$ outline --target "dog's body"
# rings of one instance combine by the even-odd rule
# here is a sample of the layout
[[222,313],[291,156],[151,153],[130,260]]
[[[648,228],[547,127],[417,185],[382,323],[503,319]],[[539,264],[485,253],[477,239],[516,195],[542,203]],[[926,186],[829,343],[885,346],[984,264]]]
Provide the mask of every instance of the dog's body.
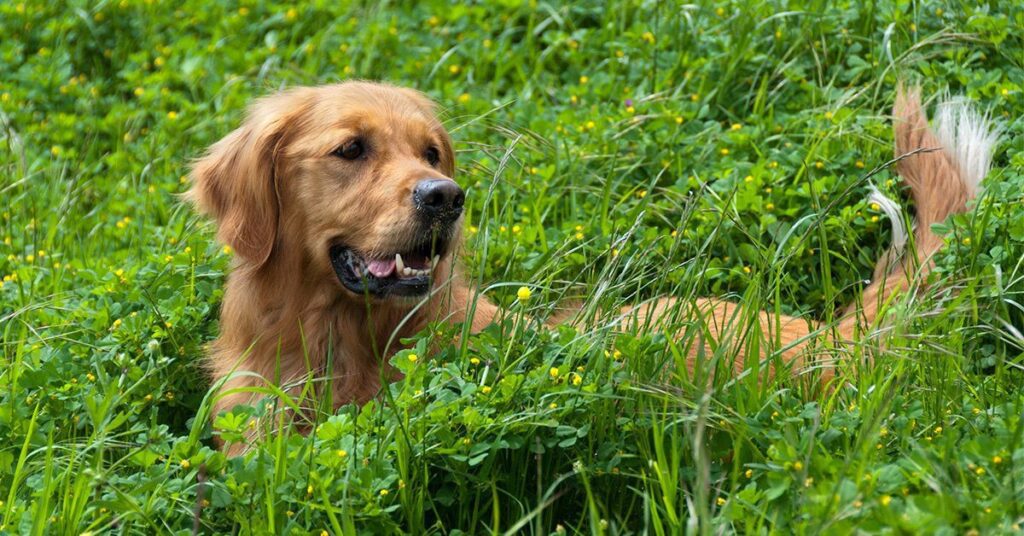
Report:
[[[191,198],[218,221],[219,237],[238,252],[227,286],[221,316],[221,334],[211,347],[208,363],[214,382],[223,382],[214,409],[215,413],[257,399],[256,388],[269,383],[288,389],[310,377],[331,376],[331,398],[335,406],[374,398],[383,380],[395,377],[385,359],[399,349],[397,341],[423,330],[429,321],[471,322],[474,332],[492,323],[500,310],[466,284],[452,258],[460,243],[462,193],[453,181],[455,158],[450,139],[436,118],[431,101],[415,91],[379,84],[358,82],[291,90],[258,101],[241,127],[213,146],[194,168]],[[758,319],[766,336],[758,358],[778,353],[799,372],[812,364],[806,346],[821,338],[837,343],[856,339],[862,327],[874,325],[880,304],[929,270],[929,257],[942,245],[942,239],[931,232],[930,225],[966,208],[987,168],[994,139],[979,118],[961,107],[962,118],[946,117],[941,141],[929,130],[916,93],[899,93],[895,107],[897,156],[915,153],[899,161],[899,171],[909,186],[918,210],[915,234],[916,256],[884,255],[859,305],[852,305],[836,329],[820,330],[815,322],[761,312]],[[707,298],[687,305],[666,298],[622,310],[624,322],[657,322],[667,311],[703,319],[713,340],[692,345],[691,361],[726,337],[738,305]],[[816,360],[829,378],[833,365]],[[737,371],[748,365],[742,357],[735,364]]]

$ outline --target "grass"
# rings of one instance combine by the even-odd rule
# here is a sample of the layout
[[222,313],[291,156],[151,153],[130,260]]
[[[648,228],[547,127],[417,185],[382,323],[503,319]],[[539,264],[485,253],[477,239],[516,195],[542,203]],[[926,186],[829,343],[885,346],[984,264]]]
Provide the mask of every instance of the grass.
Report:
[[[679,5],[615,0],[601,6],[531,1],[452,6],[445,2],[273,4],[128,1],[0,4],[0,191],[3,197],[0,255],[0,531],[11,533],[563,533],[861,532],[998,533],[1019,531],[1024,477],[1024,335],[1024,121],[1024,10],[1019,3],[905,2],[741,2]],[[378,402],[317,413],[315,433],[275,432],[244,458],[227,459],[212,445],[254,426],[274,427],[287,399],[268,390],[267,404],[209,419],[210,386],[201,369],[203,345],[215,335],[223,280],[231,254],[213,242],[211,227],[181,202],[190,160],[238,124],[247,102],[276,88],[350,78],[382,79],[419,88],[441,102],[460,154],[459,181],[468,191],[466,265],[484,290],[511,311],[506,322],[460,340],[457,327],[428,329],[392,358],[407,377],[389,386]],[[872,183],[896,198],[904,197],[891,169],[891,126],[886,116],[897,81],[919,81],[928,95],[947,90],[976,100],[1003,128],[994,166],[975,210],[944,224],[951,237],[930,284],[889,305],[885,335],[844,353],[840,380],[821,390],[809,379],[714,372],[733,357],[723,346],[690,374],[680,365],[697,332],[684,318],[668,328],[690,330],[676,343],[651,325],[624,332],[600,314],[582,330],[538,328],[526,318],[545,315],[559,300],[581,298],[591,312],[658,296],[725,296],[757,308],[830,320],[855,296],[888,241],[887,220],[864,199]],[[765,334],[751,333],[742,344],[757,346]],[[739,317],[736,337],[750,331]]]

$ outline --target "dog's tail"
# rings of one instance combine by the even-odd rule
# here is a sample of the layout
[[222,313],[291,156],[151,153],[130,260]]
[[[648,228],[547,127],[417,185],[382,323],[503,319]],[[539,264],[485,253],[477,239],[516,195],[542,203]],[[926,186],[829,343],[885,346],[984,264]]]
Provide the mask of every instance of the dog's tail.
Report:
[[950,215],[966,211],[968,202],[978,194],[981,182],[988,172],[998,134],[988,120],[963,99],[947,99],[938,105],[934,128],[929,128],[927,117],[922,107],[919,88],[901,88],[897,92],[893,110],[896,166],[898,173],[909,188],[916,208],[911,254],[903,251],[908,235],[894,203],[875,191],[872,198],[889,216],[893,226],[894,248],[878,262],[872,282],[865,290],[861,301],[851,305],[840,325],[841,335],[849,340],[856,336],[857,325],[870,326],[875,323],[879,310],[896,292],[904,290],[915,280],[920,280],[933,268],[932,256],[943,246],[943,237],[933,233],[932,225],[943,221]]

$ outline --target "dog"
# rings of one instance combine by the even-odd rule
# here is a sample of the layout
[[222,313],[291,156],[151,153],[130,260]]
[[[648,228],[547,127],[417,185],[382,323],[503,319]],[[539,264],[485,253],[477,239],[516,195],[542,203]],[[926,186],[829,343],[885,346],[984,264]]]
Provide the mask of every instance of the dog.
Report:
[[[241,404],[253,404],[262,388],[273,385],[294,393],[305,378],[331,376],[330,388],[321,387],[314,397],[329,396],[334,406],[369,401],[378,394],[382,382],[399,377],[385,359],[399,349],[395,341],[414,335],[433,321],[467,323],[477,332],[495,321],[500,309],[469,285],[454,257],[461,245],[464,192],[455,181],[456,159],[451,138],[438,118],[435,103],[418,91],[386,84],[360,81],[289,89],[255,101],[241,126],[213,145],[192,167],[189,199],[216,222],[217,237],[236,251],[224,294],[219,337],[209,346],[207,366],[218,393],[211,408],[215,415]],[[685,303],[669,296],[621,309],[622,327],[658,323],[669,314],[699,319],[703,327],[698,343],[689,346],[689,367],[719,344],[735,345],[734,373],[775,355],[796,375],[816,367],[825,381],[834,377],[835,363],[814,354],[822,342],[836,347],[866,337],[879,322],[880,305],[925,276],[931,268],[931,257],[944,243],[930,226],[966,209],[988,169],[995,138],[986,121],[963,103],[942,104],[937,129],[929,129],[917,89],[899,89],[894,106],[896,166],[915,203],[914,254],[901,254],[907,233],[890,201],[896,243],[878,262],[873,280],[833,327],[810,320],[760,312],[756,315],[766,339],[755,356],[745,356],[743,338],[730,331],[741,306],[712,297]],[[229,454],[244,452],[246,444],[225,445]]]

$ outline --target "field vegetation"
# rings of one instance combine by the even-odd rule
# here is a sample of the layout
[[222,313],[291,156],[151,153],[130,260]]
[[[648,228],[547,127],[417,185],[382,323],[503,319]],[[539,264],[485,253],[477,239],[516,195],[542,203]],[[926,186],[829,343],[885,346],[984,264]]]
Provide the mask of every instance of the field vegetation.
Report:
[[[1024,8],[1020,2],[650,2],[314,2],[306,4],[145,0],[34,2],[0,1],[0,520],[0,533],[458,534],[963,533],[1016,533],[1024,521]],[[238,438],[252,426],[276,427],[288,397],[268,387],[264,404],[210,416],[211,386],[202,369],[204,345],[216,335],[222,284],[234,252],[213,240],[213,227],[182,200],[192,159],[238,124],[250,100],[283,87],[372,78],[418,88],[438,101],[459,153],[458,182],[468,191],[463,262],[475,281],[510,312],[506,320],[468,338],[457,327],[432,326],[390,359],[406,374],[372,403],[318,413],[314,433],[272,432],[245,456],[226,458],[215,440]],[[886,305],[886,329],[843,353],[837,379],[823,387],[815,376],[728,374],[725,346],[690,374],[682,367],[688,343],[644,327],[622,332],[611,315],[596,314],[580,329],[546,329],[530,322],[570,299],[598,312],[660,295],[727,297],[755,308],[831,321],[858,293],[890,239],[890,221],[867,197],[872,185],[900,202],[907,198],[893,169],[890,110],[900,80],[973,100],[1002,128],[994,165],[972,210],[943,224],[949,240],[928,283]],[[749,332],[748,319],[738,318],[736,333]]]

